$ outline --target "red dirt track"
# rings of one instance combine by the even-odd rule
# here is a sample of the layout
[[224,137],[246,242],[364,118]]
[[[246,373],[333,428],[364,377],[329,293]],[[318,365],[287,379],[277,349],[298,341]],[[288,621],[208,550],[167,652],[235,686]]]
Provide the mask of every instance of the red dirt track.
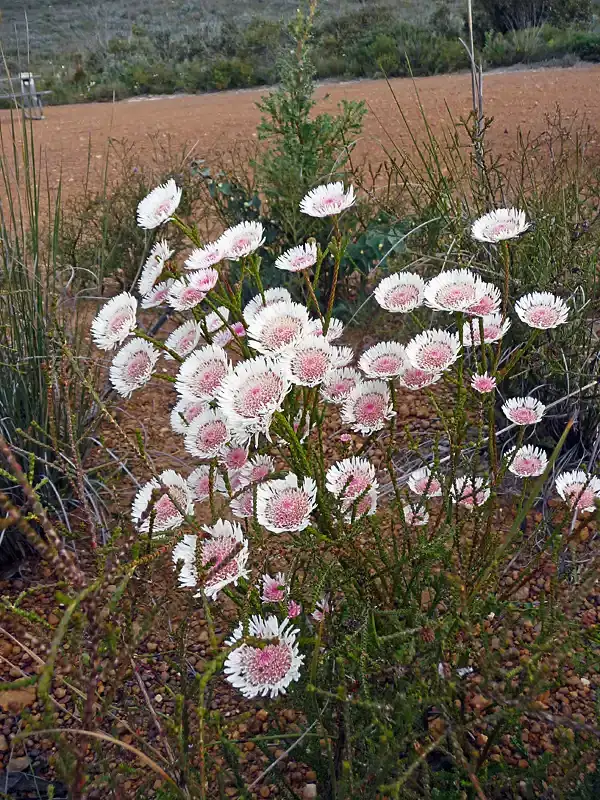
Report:
[[[113,104],[92,104],[48,107],[46,120],[33,123],[37,143],[45,154],[52,183],[56,182],[62,168],[64,189],[70,193],[79,187],[87,165],[89,140],[92,148],[92,161],[100,174],[108,137],[139,143],[140,153],[150,146],[147,134],[169,135],[178,146],[192,145],[196,156],[209,158],[218,152],[225,152],[237,143],[253,141],[259,116],[255,102],[268,90],[262,89],[191,96],[163,97],[124,101]],[[495,149],[510,148],[514,143],[518,128],[539,135],[546,127],[545,115],[552,113],[558,103],[567,121],[576,113],[600,129],[600,66],[560,69],[546,69],[489,74],[484,77],[485,112],[496,119],[488,139]],[[389,144],[388,133],[398,147],[410,147],[410,140],[385,80],[367,80],[320,86],[317,111],[334,110],[339,101],[364,99],[368,103],[369,111],[359,152],[375,163],[384,159],[380,143]],[[471,101],[470,75],[463,74],[415,79],[395,79],[390,83],[412,129],[421,130],[414,89],[416,85],[429,123],[437,131],[449,122],[446,103],[455,118],[469,114]],[[8,111],[0,113],[0,125],[8,127]],[[379,121],[385,125],[388,134],[383,131]]]

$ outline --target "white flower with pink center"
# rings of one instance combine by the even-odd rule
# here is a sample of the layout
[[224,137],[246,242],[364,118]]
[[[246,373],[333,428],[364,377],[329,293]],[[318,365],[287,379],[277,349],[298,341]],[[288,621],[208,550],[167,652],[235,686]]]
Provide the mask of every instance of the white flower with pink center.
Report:
[[331,606],[329,598],[326,594],[318,601],[317,601],[315,610],[311,615],[314,620],[320,623],[323,622],[326,616],[331,613]]
[[496,378],[488,374],[488,371],[480,374],[473,374],[471,381],[471,387],[480,394],[484,394],[492,392],[496,389],[497,383]]
[[193,514],[194,508],[193,492],[185,479],[173,470],[166,470],[160,474],[159,479],[153,478],[142,486],[135,496],[132,506],[132,520],[142,532],[147,533],[151,528],[153,533],[157,533],[174,529],[180,526],[184,520],[184,515],[188,516]]
[[269,696],[273,698],[285,693],[290,684],[300,679],[300,670],[305,657],[299,653],[298,640],[299,630],[292,627],[288,617],[281,624],[273,614],[266,618],[252,616],[248,623],[247,634],[251,641],[261,639],[261,646],[242,642],[245,634],[244,625],[240,623],[226,644],[232,646],[241,641],[241,644],[226,657],[224,672],[229,683],[240,691],[245,698],[250,699],[259,696]]
[[[189,320],[181,325],[173,331],[165,341],[165,346],[183,358],[188,357],[203,339],[201,327],[199,323],[194,320]],[[165,360],[173,360],[173,356],[168,353],[164,353]]]
[[388,420],[395,416],[391,402],[389,386],[384,381],[366,381],[360,383],[352,390],[342,405],[341,416],[343,422],[351,425],[354,431],[365,434],[369,434],[382,429]]
[[297,602],[291,599],[288,603],[287,614],[288,612],[288,618],[292,619],[297,617],[301,614],[302,610],[302,606]]
[[230,470],[240,470],[248,463],[248,448],[238,445],[228,445],[221,454],[220,461]]
[[406,347],[407,358],[414,367],[425,372],[436,373],[442,372],[447,369],[459,358],[461,348],[458,333],[451,333],[438,329],[423,331],[413,338]]
[[273,414],[281,408],[283,401],[291,386],[288,376],[281,366],[271,359],[262,356],[240,362],[235,367],[224,379],[218,392],[218,404],[226,416],[231,427],[235,440],[241,445],[262,433],[268,435]]
[[490,498],[490,489],[486,487],[484,478],[480,477],[473,478],[466,476],[464,477],[457,477],[450,491],[452,501],[469,510],[471,510],[484,504]]
[[[340,319],[332,317],[329,322],[326,337],[327,341],[332,342],[340,338],[344,331],[344,324]],[[314,319],[309,322],[310,335],[319,336],[323,336],[323,324],[320,319]]]
[[546,452],[540,448],[530,445],[526,445],[517,450],[511,449],[506,455],[509,471],[515,475],[522,478],[536,477],[543,474],[548,464],[548,458]]
[[159,283],[146,295],[142,298],[141,305],[142,309],[148,309],[157,307],[167,302],[170,291],[175,281],[172,277]]
[[441,273],[430,281],[427,285],[424,292],[425,302],[429,307],[438,310],[452,312],[464,311],[477,302],[481,290],[482,282],[474,273],[467,269],[453,269]]
[[591,476],[582,470],[577,470],[561,473],[556,479],[556,488],[559,495],[569,506],[573,510],[585,512],[591,512],[596,510],[598,500],[600,500],[600,478]]
[[114,358],[109,371],[110,382],[119,395],[128,399],[135,390],[145,385],[150,379],[160,355],[160,351],[150,343],[141,339],[134,339],[125,345]]
[[357,498],[343,498],[341,504],[341,510],[344,515],[344,519],[350,523],[367,515],[372,515],[376,512],[378,499],[378,490],[374,487],[367,490],[367,492]]
[[[210,497],[210,465],[203,464],[198,467],[188,476],[187,481],[196,502],[202,502],[206,500]],[[213,492],[218,491],[216,485],[217,475],[215,471],[213,479]]]
[[259,222],[253,221],[244,221],[226,230],[219,239],[217,243],[224,255],[224,258],[231,260],[237,260],[249,255],[258,249],[265,242],[263,225]]
[[297,246],[287,250],[276,259],[274,266],[279,269],[291,272],[297,272],[302,271],[312,266],[316,263],[318,255],[316,242],[312,241],[305,244]]
[[223,260],[224,255],[218,242],[212,242],[201,248],[194,248],[185,262],[186,269],[191,270],[206,270],[211,268]]
[[300,210],[304,213],[313,217],[322,218],[338,214],[350,207],[355,203],[354,186],[350,186],[346,192],[343,182],[340,181],[319,186],[309,191],[300,204]]
[[169,305],[176,310],[180,311],[189,310],[201,303],[211,289],[216,285],[218,278],[218,272],[213,269],[206,269],[193,272],[183,278],[176,280],[171,287],[168,298]]
[[500,308],[502,299],[500,291],[495,285],[485,282],[481,282],[480,287],[480,292],[477,301],[467,308],[465,312],[478,316],[485,316],[497,312]]
[[330,370],[324,378],[320,391],[321,395],[326,401],[338,404],[343,403],[347,398],[351,392],[362,380],[360,373],[355,368],[345,367]]
[[257,492],[257,518],[259,523],[268,530],[274,533],[291,532],[304,530],[310,523],[310,516],[316,504],[316,482],[311,478],[305,477],[300,485],[296,474],[288,474],[285,478],[267,481],[258,485]]
[[267,574],[263,574],[263,586],[261,600],[266,603],[277,603],[283,601],[287,594],[287,588],[286,579],[284,573],[279,572],[273,577]]
[[138,281],[138,291],[142,297],[148,295],[154,287],[164,268],[166,261],[173,255],[174,251],[170,249],[166,240],[161,240],[155,243],[142,269],[140,277]]
[[255,500],[254,491],[252,487],[245,489],[237,494],[230,502],[230,509],[233,515],[239,518],[248,519],[255,517]]
[[260,311],[267,306],[280,302],[291,302],[292,298],[288,290],[282,287],[275,287],[264,291],[264,296],[259,294],[254,297],[248,302],[244,308],[243,313],[244,320],[249,325]]
[[442,372],[427,372],[417,368],[407,363],[404,368],[397,376],[397,380],[400,386],[411,391],[416,391],[432,385],[438,382],[442,377]]
[[184,445],[186,450],[193,456],[202,459],[211,459],[220,455],[231,438],[231,433],[224,415],[218,410],[209,409],[197,417],[191,422],[185,435]]
[[484,343],[489,344],[500,340],[507,332],[511,326],[511,321],[506,317],[503,321],[501,313],[494,313],[494,314],[473,318],[464,323],[463,328],[463,346],[481,345],[481,328],[483,328]]
[[419,527],[427,525],[429,518],[429,514],[425,508],[421,506],[416,506],[407,504],[402,507],[405,524],[412,527]]
[[543,330],[554,328],[567,322],[568,316],[568,308],[565,302],[554,294],[547,292],[534,292],[524,296],[515,303],[515,311],[521,320],[531,328]]
[[224,306],[219,306],[216,311],[213,311],[206,315],[204,319],[204,323],[209,334],[214,333],[223,327],[229,321],[229,310]]
[[324,337],[307,336],[283,354],[280,362],[283,369],[287,371],[292,383],[296,385],[314,387],[321,383],[333,366],[334,360],[334,349]]
[[230,364],[225,350],[215,345],[207,345],[188,356],[180,367],[175,384],[176,391],[184,398],[209,400],[214,398],[223,381],[230,371]]
[[[213,600],[223,588],[229,585],[236,585],[240,579],[247,579],[248,544],[239,525],[226,520],[218,520],[213,527],[204,527],[207,537],[203,539],[195,535],[187,535],[174,547],[172,557],[174,563],[183,562],[180,574],[180,585],[194,588],[202,586],[207,597]],[[201,549],[200,559],[203,569],[202,580],[198,574],[196,550],[199,545]]]
[[150,230],[155,228],[167,221],[172,217],[178,206],[181,200],[182,190],[178,187],[173,179],[169,179],[167,182],[158,186],[154,189],[138,204],[137,213],[137,220],[138,226]]
[[278,355],[302,340],[309,335],[310,323],[307,308],[297,303],[289,302],[280,302],[263,308],[254,318],[248,327],[249,345],[258,351],[265,354]]
[[271,456],[258,454],[252,457],[242,468],[240,477],[241,485],[245,486],[263,481],[273,473],[275,469],[275,464],[274,460]]
[[348,346],[338,346],[332,345],[333,359],[333,368],[340,368],[347,367],[354,359],[354,352],[352,348]]
[[94,319],[91,326],[91,334],[96,345],[103,350],[111,350],[121,343],[136,330],[137,301],[131,294],[124,292],[112,298],[103,306]]
[[388,276],[379,283],[374,292],[375,299],[382,308],[392,313],[407,313],[422,305],[424,297],[425,281],[417,273],[401,272]]
[[401,344],[391,341],[387,342],[383,341],[373,346],[364,352],[360,357],[358,366],[364,372],[366,376],[371,378],[390,379],[399,375],[407,366],[405,350]]
[[471,234],[474,239],[481,242],[497,243],[501,241],[508,240],[519,237],[532,226],[527,220],[525,212],[514,208],[501,208],[492,211],[475,220],[471,229]]
[[181,398],[172,410],[170,418],[171,426],[175,432],[182,434],[187,433],[189,425],[197,416],[207,410],[209,407],[207,400],[202,400],[186,398]]
[[516,425],[530,425],[538,423],[544,415],[546,406],[538,400],[528,396],[524,397],[512,398],[506,401],[502,407],[502,411],[507,418]]
[[423,467],[412,472],[408,480],[408,485],[411,491],[416,494],[423,497],[430,498],[438,497],[442,496],[443,488],[441,480],[427,467]]
[[326,489],[335,496],[353,500],[373,488],[377,491],[378,485],[375,468],[367,459],[359,457],[351,457],[334,463],[326,472]]

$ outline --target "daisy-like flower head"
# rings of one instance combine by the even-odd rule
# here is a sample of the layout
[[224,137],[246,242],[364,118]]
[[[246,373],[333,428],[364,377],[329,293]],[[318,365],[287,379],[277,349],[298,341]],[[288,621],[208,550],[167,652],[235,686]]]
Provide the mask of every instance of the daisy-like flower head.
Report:
[[242,468],[240,478],[241,485],[245,486],[265,480],[275,469],[275,463],[273,457],[266,455],[254,455]]
[[[331,343],[341,337],[344,331],[344,325],[341,319],[331,317],[325,338]],[[310,335],[323,336],[323,325],[320,319],[314,319],[310,321]]]
[[209,409],[199,415],[191,422],[185,435],[184,445],[186,450],[193,456],[202,459],[210,459],[220,455],[231,437],[231,433],[224,415],[218,410]]
[[166,240],[161,240],[155,243],[143,267],[138,283],[138,291],[142,297],[146,296],[154,287],[156,282],[164,269],[165,262],[172,256],[174,251],[170,249]]
[[288,618],[290,619],[295,618],[301,614],[302,610],[302,606],[297,602],[291,599],[288,603]]
[[326,401],[339,404],[344,402],[347,398],[352,390],[362,381],[360,374],[356,369],[349,367],[331,369],[324,378],[320,388],[321,395]]
[[416,391],[436,383],[442,378],[442,372],[426,372],[407,363],[397,377],[398,382],[402,387],[411,391]]
[[[229,654],[225,662],[224,671],[228,682],[240,691],[245,698],[250,699],[259,696],[269,696],[273,698],[285,693],[290,683],[299,680],[301,667],[305,657],[299,653],[298,640],[299,630],[292,627],[289,618],[280,623],[273,614],[265,619],[258,616],[251,616],[248,625],[248,635],[253,639],[261,640],[261,647],[243,643]],[[242,622],[226,644],[232,645],[241,640],[244,634]]]
[[501,313],[495,313],[472,319],[464,323],[463,330],[463,346],[481,345],[481,324],[483,327],[484,342],[488,344],[498,341],[507,333],[511,326],[511,321],[507,317],[503,322]]
[[475,220],[472,225],[471,232],[472,237],[478,241],[482,242],[497,243],[501,241],[512,239],[520,236],[530,228],[531,224],[527,220],[525,212],[514,208],[501,208],[492,211]]
[[385,426],[386,421],[396,415],[392,407],[389,388],[388,384],[382,381],[366,381],[358,384],[350,393],[342,405],[341,417],[343,422],[351,425],[353,430],[360,433],[367,434],[380,430]]
[[496,388],[497,383],[495,377],[489,375],[487,371],[481,374],[473,374],[471,381],[471,387],[476,391],[481,394],[493,392]]
[[377,491],[378,485],[375,468],[367,459],[359,457],[351,457],[334,463],[326,472],[326,489],[335,496],[353,500],[368,490],[373,488]]
[[314,620],[318,622],[322,622],[329,613],[331,613],[331,606],[328,595],[324,595],[322,599],[317,602],[315,610],[311,615]]
[[101,350],[111,350],[124,341],[136,328],[137,301],[130,293],[124,292],[109,300],[100,310],[92,322],[91,331],[94,342]]
[[431,308],[438,310],[451,312],[464,311],[478,301],[482,283],[478,277],[471,271],[467,269],[453,269],[441,273],[430,281],[426,286],[424,294],[426,304]]
[[234,439],[242,445],[260,434],[268,434],[273,414],[280,409],[284,399],[291,387],[287,374],[277,362],[263,356],[239,362],[222,381],[218,394],[218,404],[226,416],[232,430]]
[[264,242],[264,230],[263,226],[260,222],[252,221],[244,221],[226,230],[217,242],[223,253],[223,257],[232,260],[236,260],[249,255],[258,249]]
[[[210,465],[204,464],[198,467],[188,476],[187,481],[196,502],[202,502],[209,498],[210,494]],[[215,474],[215,482],[213,486],[213,491],[217,491],[216,482],[217,477]]]
[[157,227],[171,218],[180,203],[182,194],[182,190],[178,187],[173,179],[169,179],[167,182],[158,186],[149,193],[139,204],[137,210],[137,218],[138,226],[149,230]]
[[206,315],[204,321],[209,334],[214,333],[223,327],[229,319],[229,310],[224,306],[219,306],[217,311],[213,311]]
[[259,294],[252,298],[246,305],[243,310],[243,316],[245,321],[249,325],[260,311],[267,306],[282,302],[291,302],[291,296],[288,290],[282,287],[276,287],[265,290],[263,303],[263,297]]
[[364,352],[360,357],[358,366],[364,372],[366,376],[371,378],[390,379],[399,375],[407,367],[405,349],[401,344],[391,341],[387,342],[383,341],[373,346]]
[[238,445],[228,445],[221,454],[220,461],[226,466],[228,470],[240,470],[248,463],[248,448]]
[[545,411],[545,405],[538,400],[529,396],[527,397],[510,398],[502,407],[502,411],[507,418],[512,422],[518,425],[528,425],[535,424],[541,420]]
[[412,472],[408,480],[408,486],[412,492],[422,497],[431,498],[442,496],[443,489],[441,480],[427,467],[423,467]]
[[230,509],[233,515],[242,519],[249,519],[255,517],[255,510],[254,491],[251,487],[245,489],[237,494],[230,502]]
[[176,391],[184,398],[209,400],[214,398],[230,368],[229,361],[225,350],[213,344],[204,347],[191,353],[181,365],[175,384]]
[[334,349],[324,337],[307,336],[284,353],[281,359],[281,366],[288,374],[292,383],[296,385],[314,387],[321,383],[334,364],[335,354]]
[[[173,331],[165,341],[165,346],[179,355],[184,358],[190,355],[203,338],[200,324],[194,320],[189,320],[181,325]],[[173,356],[166,352],[164,356],[166,360],[173,360]]]
[[318,256],[316,243],[313,241],[305,244],[297,246],[287,250],[276,259],[274,266],[279,269],[292,272],[298,272],[307,269],[315,264]]
[[334,359],[333,368],[340,368],[347,367],[354,359],[354,352],[352,348],[348,346],[332,346],[333,356]]
[[193,500],[193,493],[187,481],[173,470],[166,470],[160,474],[159,480],[153,479],[147,482],[137,493],[132,505],[132,519],[142,532],[147,532],[151,529],[156,533],[174,529],[180,526],[184,519],[183,514],[188,515],[193,514],[194,505]]
[[176,433],[184,434],[188,432],[189,425],[197,416],[205,411],[209,408],[208,401],[195,399],[181,398],[172,410],[170,418],[171,426]]
[[499,289],[494,285],[490,283],[482,281],[479,286],[478,300],[466,309],[466,312],[478,316],[486,316],[494,313],[498,311],[501,305],[502,297]]
[[588,512],[596,510],[596,504],[600,497],[600,478],[589,475],[582,470],[576,470],[562,473],[556,477],[556,489],[560,496],[569,506],[573,510]]
[[425,508],[421,506],[416,506],[408,504],[403,505],[404,520],[407,526],[418,527],[427,525],[429,518],[429,514]]
[[186,277],[176,280],[171,287],[168,298],[169,305],[176,310],[181,311],[192,309],[199,304],[216,284],[218,279],[218,272],[211,268],[203,270],[199,270],[189,273]]
[[355,197],[353,185],[346,191],[342,181],[319,186],[309,191],[300,204],[300,210],[304,213],[313,217],[322,218],[338,214],[350,207],[355,203]]
[[542,330],[551,329],[567,322],[568,316],[568,308],[565,302],[554,294],[547,292],[533,292],[522,297],[515,303],[515,311],[521,320],[529,327]]
[[109,371],[110,382],[119,395],[128,399],[135,390],[145,385],[150,379],[156,364],[160,355],[160,351],[150,343],[141,339],[134,339],[128,343],[118,352],[114,358]]
[[257,521],[268,530],[275,533],[299,531],[303,530],[310,524],[310,516],[316,504],[316,482],[311,478],[305,477],[300,485],[296,474],[288,474],[285,478],[272,480],[258,485],[257,492]]
[[282,353],[285,349],[295,345],[309,335],[309,316],[306,307],[298,303],[290,302],[280,302],[265,307],[253,318],[248,327],[249,345],[261,353],[277,355]]
[[514,448],[509,451],[506,456],[509,462],[508,468],[510,472],[519,477],[526,478],[539,476],[543,474],[548,464],[548,458],[546,452],[540,448],[530,445],[526,445],[516,450]]
[[473,510],[476,507],[483,505],[490,498],[490,489],[485,486],[485,481],[483,477],[477,477],[473,478],[466,476],[461,477],[457,477],[454,484],[451,488],[450,493],[452,501],[469,510]]
[[373,515],[376,511],[377,507],[378,495],[377,488],[371,487],[360,499],[347,497],[342,500],[341,509],[345,520],[349,522],[359,519],[366,515]]
[[287,588],[286,579],[284,573],[279,572],[273,577],[267,574],[263,574],[263,586],[261,600],[266,603],[276,603],[284,600],[287,593]]
[[447,369],[460,357],[460,342],[458,333],[451,333],[438,329],[423,331],[413,338],[406,347],[406,354],[409,361],[412,365],[423,372],[438,373]]
[[423,303],[425,287],[425,281],[417,273],[401,272],[388,276],[379,283],[374,292],[375,299],[382,308],[393,313],[406,313],[415,309]]
[[205,270],[213,267],[220,262],[221,262],[224,256],[218,241],[207,244],[201,248],[197,248],[192,251],[185,262],[185,267],[190,270]]
[[157,307],[168,301],[169,293],[175,281],[175,278],[170,278],[159,283],[146,295],[142,298],[141,305],[142,309],[147,309]]

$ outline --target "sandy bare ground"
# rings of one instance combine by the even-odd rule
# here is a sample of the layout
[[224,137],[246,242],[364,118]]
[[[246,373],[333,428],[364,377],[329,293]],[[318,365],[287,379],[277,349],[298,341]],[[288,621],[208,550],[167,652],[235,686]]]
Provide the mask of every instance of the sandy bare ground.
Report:
[[[55,184],[62,169],[64,187],[69,193],[79,188],[87,163],[89,142],[96,172],[100,174],[108,137],[138,143],[139,159],[143,160],[150,146],[148,134],[171,139],[173,144],[193,146],[197,156],[210,158],[240,143],[252,141],[259,118],[256,102],[266,89],[202,95],[151,98],[125,101],[113,104],[89,104],[47,108],[47,119],[33,123],[37,142],[44,153],[51,181]],[[490,140],[495,149],[511,149],[519,128],[538,136],[546,127],[546,117],[559,105],[567,122],[576,114],[600,129],[600,66],[496,73],[485,76],[484,87],[486,114],[495,118]],[[390,147],[390,137],[399,148],[411,147],[410,138],[385,80],[351,82],[321,86],[318,90],[318,111],[333,111],[341,100],[365,100],[369,108],[363,139],[359,144],[360,153],[376,163],[384,158],[382,143]],[[421,129],[415,86],[429,121],[436,130],[449,123],[448,107],[456,119],[470,112],[470,76],[466,74],[391,81],[393,89],[411,127],[417,132]],[[5,134],[8,124],[8,112],[2,111],[0,118]]]

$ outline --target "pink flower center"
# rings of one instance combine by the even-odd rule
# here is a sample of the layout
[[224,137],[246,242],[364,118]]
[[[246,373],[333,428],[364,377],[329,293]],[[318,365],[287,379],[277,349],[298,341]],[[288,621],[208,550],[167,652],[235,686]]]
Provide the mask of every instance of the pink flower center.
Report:
[[191,382],[193,389],[200,394],[212,395],[217,390],[221,383],[227,372],[227,367],[225,363],[218,359],[206,362],[194,375]]
[[254,514],[254,498],[252,489],[247,489],[236,497],[240,513],[246,517],[252,517]]
[[425,494],[428,496],[432,496],[441,492],[441,484],[437,479],[430,477],[423,477],[415,482],[415,493],[420,494]]
[[499,239],[512,237],[515,233],[515,228],[513,224],[506,222],[501,222],[493,225],[489,228],[487,234],[489,238],[495,238]]
[[285,678],[292,664],[292,657],[289,646],[283,643],[269,644],[263,648],[250,648],[245,665],[249,681],[255,685],[263,685],[274,686]]
[[202,545],[202,565],[209,568],[206,582],[208,586],[221,581],[235,577],[238,573],[239,569],[234,553],[238,543],[235,539],[227,536],[222,536],[205,540]]
[[181,355],[186,355],[194,348],[196,343],[197,335],[195,331],[189,333],[182,337],[176,347],[176,351]]
[[341,399],[349,394],[356,385],[356,381],[351,378],[347,378],[336,381],[330,385],[329,390],[330,395],[334,398]]
[[371,363],[371,370],[375,373],[386,376],[399,372],[403,365],[403,361],[400,357],[389,354],[385,354],[374,359]]
[[250,474],[250,481],[254,483],[263,480],[270,472],[270,468],[266,465],[256,465],[252,470]]
[[514,471],[523,476],[530,476],[539,474],[542,471],[540,458],[521,456],[514,459],[513,466]]
[[401,309],[415,305],[419,299],[419,291],[418,287],[411,285],[403,285],[392,289],[386,294],[385,299],[386,304],[390,307]]
[[205,298],[205,292],[194,286],[189,286],[182,290],[179,296],[179,300],[182,305],[191,306],[198,304]]
[[153,294],[152,297],[153,302],[158,303],[163,303],[168,296],[169,292],[169,287],[165,286],[160,289]]
[[285,589],[280,586],[276,581],[270,581],[265,583],[263,594],[264,598],[270,602],[279,602],[285,598]]
[[494,312],[498,305],[490,295],[484,295],[475,303],[469,306],[468,311],[471,313],[481,315],[486,315]]
[[220,420],[215,420],[204,425],[198,432],[196,441],[202,450],[211,450],[217,447],[226,441],[228,437],[228,433],[227,428],[224,422]]
[[194,420],[199,414],[206,410],[207,406],[203,403],[192,403],[187,406],[183,414],[185,419],[188,424]]
[[234,402],[234,410],[242,416],[248,418],[257,416],[269,410],[277,401],[280,396],[283,387],[281,379],[271,372],[249,378],[240,390],[239,395]]
[[125,309],[117,312],[111,319],[108,326],[108,331],[115,334],[120,332],[125,327],[128,325],[131,319],[131,312]]
[[[163,494],[154,505],[155,517],[155,525],[163,525],[174,519],[182,517],[175,505],[167,494]],[[180,507],[185,509],[186,503],[186,498],[184,493],[179,487],[169,487],[169,492],[175,499]]]
[[432,342],[432,343],[424,345],[418,355],[421,366],[427,370],[436,371],[441,371],[451,363],[453,358],[453,351],[450,345],[442,342]]
[[300,489],[294,488],[290,488],[282,492],[271,500],[271,506],[267,511],[269,517],[276,527],[284,529],[293,529],[304,521],[308,515],[310,509],[308,496]]
[[444,287],[439,291],[436,297],[437,302],[442,306],[454,309],[463,308],[471,302],[475,301],[476,295],[474,287],[469,284],[457,284]]
[[365,425],[373,425],[379,423],[384,418],[386,409],[386,402],[384,396],[378,393],[369,393],[363,395],[357,399],[354,410],[357,421]]
[[198,498],[208,497],[210,493],[210,479],[208,475],[198,478],[193,488],[195,493]]
[[171,199],[167,199],[160,203],[156,209],[156,216],[162,218],[170,216],[171,212],[172,203]]
[[556,324],[560,316],[558,310],[552,307],[540,305],[529,309],[527,313],[527,321],[532,325],[541,328],[546,328],[551,327]]
[[590,486],[584,488],[585,484],[579,483],[573,483],[565,489],[565,496],[572,508],[583,509],[595,506],[596,494]]
[[298,319],[291,316],[284,315],[275,319],[268,325],[263,328],[261,335],[261,340],[264,345],[270,349],[277,350],[293,342],[298,336],[302,328],[302,322]]
[[132,355],[126,366],[126,373],[129,379],[133,381],[139,381],[147,379],[151,372],[152,368],[151,360],[148,354],[144,351],[140,351]]
[[402,380],[407,387],[411,389],[417,389],[422,388],[430,384],[432,379],[431,373],[425,372],[416,368],[410,367],[402,375]]
[[329,359],[326,354],[318,350],[308,350],[298,354],[292,365],[292,370],[299,378],[309,381],[317,381],[322,378],[330,367]]
[[509,418],[515,423],[524,425],[537,423],[538,417],[535,411],[529,408],[517,408],[511,410]]
[[495,380],[490,377],[477,377],[474,381],[473,385],[479,392],[486,393],[491,392],[495,387]]
[[[370,479],[367,475],[360,473],[356,473],[351,476],[345,475],[341,481],[341,486],[344,496],[348,498],[355,498],[364,492],[370,485]],[[348,483],[348,477],[350,477],[350,481]]]

